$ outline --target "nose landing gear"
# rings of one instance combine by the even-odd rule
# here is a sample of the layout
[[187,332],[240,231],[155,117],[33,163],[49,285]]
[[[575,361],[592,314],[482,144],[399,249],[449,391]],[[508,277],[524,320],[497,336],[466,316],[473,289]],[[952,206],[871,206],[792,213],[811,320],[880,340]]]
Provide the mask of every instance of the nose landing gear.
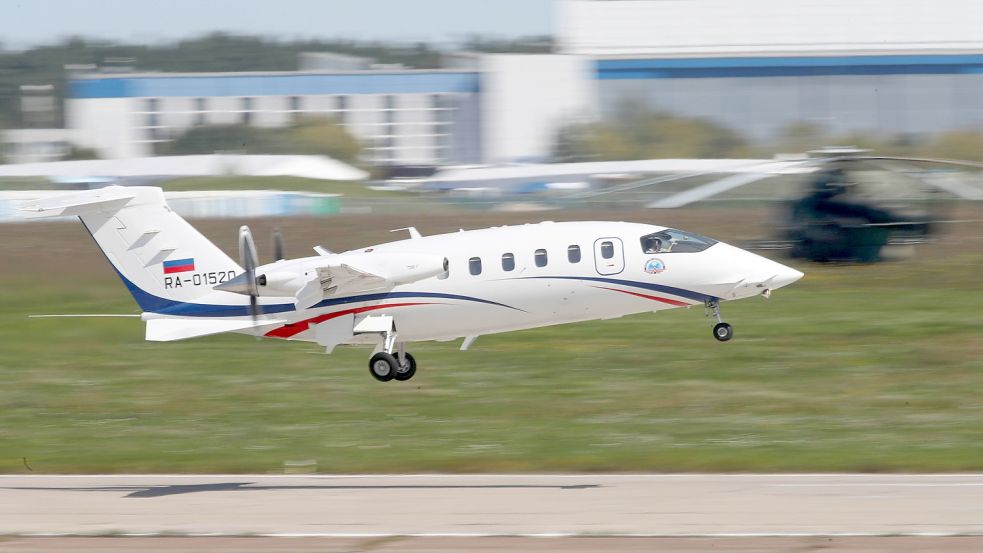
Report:
[[733,336],[733,329],[731,325],[723,321],[720,312],[718,299],[712,299],[705,302],[705,309],[708,310],[707,315],[709,317],[711,311],[713,318],[717,321],[713,328],[712,332],[715,339],[721,342],[729,341]]

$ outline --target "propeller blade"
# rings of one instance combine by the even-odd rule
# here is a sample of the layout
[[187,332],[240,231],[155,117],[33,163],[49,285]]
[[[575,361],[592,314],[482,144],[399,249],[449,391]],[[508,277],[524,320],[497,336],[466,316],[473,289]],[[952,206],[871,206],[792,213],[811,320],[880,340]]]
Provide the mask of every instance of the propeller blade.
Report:
[[257,323],[258,317],[262,314],[261,307],[258,302],[258,297],[255,295],[250,295],[250,314],[252,318],[254,325],[258,324]]
[[274,228],[272,237],[273,241],[273,251],[274,261],[285,260],[284,251],[283,236],[279,228]]
[[261,311],[258,301],[258,286],[255,272],[257,264],[257,255],[255,245],[250,230],[247,226],[243,225],[239,231],[239,246],[241,263],[244,269],[245,275],[245,281],[250,299],[250,306],[249,311],[254,323],[256,323]]

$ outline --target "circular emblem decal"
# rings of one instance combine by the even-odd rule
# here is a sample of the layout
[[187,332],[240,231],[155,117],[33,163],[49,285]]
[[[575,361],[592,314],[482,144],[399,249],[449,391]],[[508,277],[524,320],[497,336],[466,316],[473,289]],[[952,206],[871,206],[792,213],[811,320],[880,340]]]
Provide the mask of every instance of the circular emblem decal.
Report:
[[666,266],[664,262],[657,258],[652,258],[646,262],[644,269],[646,273],[651,274],[657,274],[662,272],[666,270]]

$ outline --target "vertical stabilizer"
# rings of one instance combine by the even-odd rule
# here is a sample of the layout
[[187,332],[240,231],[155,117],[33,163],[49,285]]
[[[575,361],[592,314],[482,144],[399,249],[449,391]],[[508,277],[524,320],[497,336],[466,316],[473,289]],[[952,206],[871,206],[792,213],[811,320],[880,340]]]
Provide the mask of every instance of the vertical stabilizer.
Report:
[[242,269],[228,256],[167,206],[161,189],[156,187],[112,187],[51,198],[24,207],[28,217],[78,215],[87,229],[143,310],[147,312],[159,312],[172,307],[177,303],[190,303],[207,296],[214,296],[213,287],[242,273]]

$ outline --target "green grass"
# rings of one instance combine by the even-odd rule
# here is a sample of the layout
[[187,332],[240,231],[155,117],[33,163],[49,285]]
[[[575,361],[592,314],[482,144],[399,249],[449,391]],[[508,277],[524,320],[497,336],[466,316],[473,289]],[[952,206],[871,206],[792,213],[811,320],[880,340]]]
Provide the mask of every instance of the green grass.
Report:
[[143,324],[135,319],[26,319],[28,312],[133,312],[134,306],[120,283],[96,276],[10,274],[0,290],[0,473],[27,473],[22,458],[37,472],[283,472],[285,461],[315,460],[321,472],[548,471],[962,471],[983,469],[983,298],[978,271],[983,255],[967,254],[958,257],[866,266],[806,266],[807,278],[767,300],[753,299],[723,305],[726,318],[735,325],[736,338],[728,344],[715,343],[700,309],[680,310],[480,338],[470,352],[457,352],[457,344],[418,343],[412,348],[421,368],[412,382],[380,384],[369,377],[365,349],[342,349],[324,357],[313,345],[229,336],[162,345],[142,341]]

